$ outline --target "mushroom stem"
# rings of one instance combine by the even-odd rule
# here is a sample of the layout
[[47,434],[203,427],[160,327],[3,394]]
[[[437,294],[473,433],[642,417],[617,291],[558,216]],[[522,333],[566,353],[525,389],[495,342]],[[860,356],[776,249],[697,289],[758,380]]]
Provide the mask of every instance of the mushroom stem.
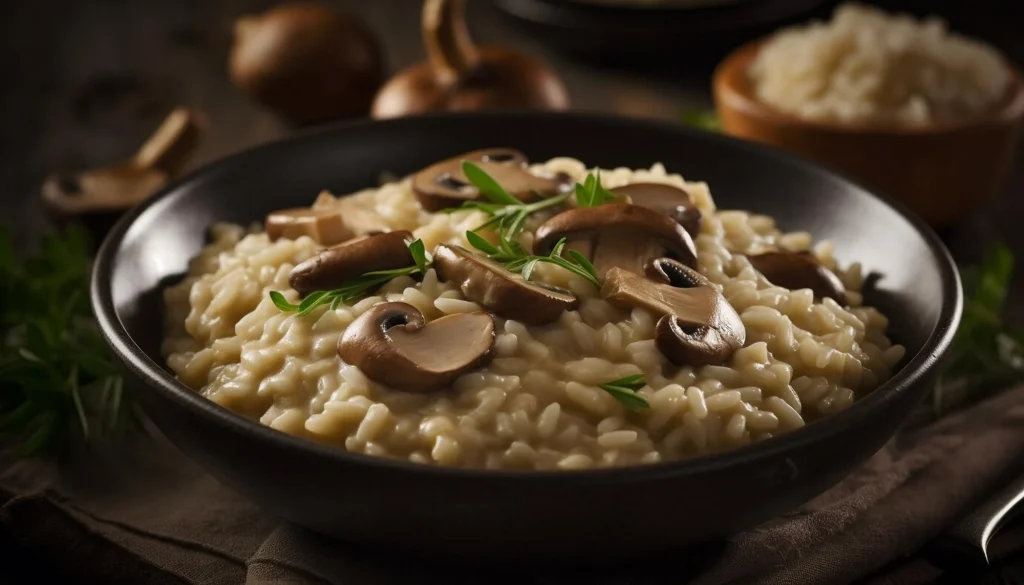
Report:
[[179,107],[172,111],[154,133],[140,148],[133,157],[133,164],[139,167],[157,169],[173,177],[179,173],[196,147],[201,137],[204,123],[200,114],[196,111]]
[[464,15],[464,0],[425,0],[422,15],[422,30],[426,47],[431,65],[438,75],[454,80],[463,73],[477,66],[479,59],[479,54],[470,37]]

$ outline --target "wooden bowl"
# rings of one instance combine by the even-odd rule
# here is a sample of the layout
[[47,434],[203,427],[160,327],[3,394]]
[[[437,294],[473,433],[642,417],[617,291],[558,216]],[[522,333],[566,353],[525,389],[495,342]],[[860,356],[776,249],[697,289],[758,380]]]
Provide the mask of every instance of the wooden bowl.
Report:
[[1005,98],[987,113],[966,120],[918,127],[879,127],[803,120],[772,108],[755,97],[746,73],[764,41],[754,41],[735,50],[716,69],[713,81],[715,106],[725,132],[738,137],[784,148],[845,173],[900,200],[934,227],[944,227],[971,213],[1004,187],[1014,164],[1024,109],[1024,83],[1019,72],[1011,68],[1012,78]]

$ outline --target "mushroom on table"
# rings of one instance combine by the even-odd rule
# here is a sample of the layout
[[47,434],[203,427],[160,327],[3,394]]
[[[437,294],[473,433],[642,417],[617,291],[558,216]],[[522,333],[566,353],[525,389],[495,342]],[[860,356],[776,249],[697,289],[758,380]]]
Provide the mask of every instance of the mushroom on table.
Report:
[[406,243],[414,238],[410,232],[403,230],[361,236],[324,250],[294,267],[289,276],[289,282],[294,289],[301,294],[336,288],[351,279],[372,271],[389,270],[411,266],[415,263]]
[[815,299],[820,300],[827,297],[832,298],[841,305],[846,303],[845,286],[835,273],[822,264],[810,251],[797,252],[777,251],[748,256],[751,265],[763,275],[772,284],[792,290],[809,289],[813,292]]
[[359,368],[370,379],[398,390],[409,392],[430,392],[447,388],[459,375],[488,364],[492,358],[495,339],[495,325],[490,313],[479,312],[448,315],[427,323],[419,310],[409,304],[401,302],[388,302],[374,305],[349,325],[338,343],[338,355],[344,361]]
[[645,207],[673,219],[682,226],[692,238],[696,238],[699,234],[702,221],[702,215],[689,194],[684,190],[674,186],[661,183],[632,183],[609,190],[614,194],[626,197],[628,203]]
[[656,327],[656,345],[663,355],[674,364],[697,366],[723,363],[745,343],[746,335],[745,327],[736,311],[704,276],[679,262],[668,258],[658,258],[648,262],[643,276],[618,268],[611,268],[600,293],[609,303],[624,308],[640,307],[651,311],[658,319]]
[[596,269],[599,278],[603,278],[609,270],[615,267],[641,275],[648,260],[664,257],[674,258],[689,266],[696,266],[696,252],[691,236],[672,218],[642,206],[622,203],[615,203],[592,207],[580,207],[563,212],[549,219],[537,229],[534,245],[534,254],[548,255],[560,239],[565,238],[569,247],[588,257]]
[[440,245],[436,248],[433,258],[433,266],[442,280],[450,281],[458,285],[465,296],[501,317],[532,325],[544,325],[555,320],[565,311],[577,309],[578,300],[571,292],[542,283],[526,281],[521,274],[512,272],[495,262],[457,246]]
[[424,210],[433,212],[458,206],[464,202],[479,198],[481,194],[477,188],[471,184],[463,171],[462,163],[467,160],[477,165],[511,195],[522,201],[526,201],[553,196],[569,191],[574,186],[570,177],[560,174],[540,175],[530,172],[526,167],[528,160],[524,154],[516,150],[507,148],[490,148],[469,152],[431,165],[416,173],[412,180],[413,191]]

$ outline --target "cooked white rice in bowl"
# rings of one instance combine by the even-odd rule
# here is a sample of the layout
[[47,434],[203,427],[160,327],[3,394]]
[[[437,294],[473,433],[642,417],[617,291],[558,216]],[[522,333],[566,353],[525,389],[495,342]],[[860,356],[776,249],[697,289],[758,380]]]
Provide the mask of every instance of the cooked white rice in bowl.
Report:
[[755,95],[763,102],[781,111],[804,119],[824,122],[906,126],[960,120],[990,110],[1005,97],[1011,78],[1010,69],[996,49],[982,42],[949,32],[944,22],[934,17],[921,21],[905,15],[890,15],[876,8],[855,4],[844,4],[837,8],[830,22],[814,22],[781,30],[764,43],[748,72]]
[[[324,248],[308,236],[271,240],[262,228],[220,224],[212,227],[212,242],[191,262],[185,279],[165,291],[167,336],[162,352],[179,380],[214,402],[278,430],[355,452],[425,464],[500,469],[577,469],[644,464],[731,449],[785,433],[845,409],[890,377],[905,351],[886,337],[887,318],[861,301],[861,265],[838,266],[827,241],[813,245],[810,233],[779,231],[771,217],[716,208],[706,183],[688,182],[657,164],[648,169],[603,169],[599,181],[609,189],[640,182],[674,185],[686,191],[703,217],[695,243],[697,269],[739,314],[746,332],[743,346],[719,365],[674,365],[660,352],[656,340],[657,316],[644,308],[623,309],[608,303],[588,280],[551,264],[539,264],[531,278],[572,291],[580,303],[548,325],[529,325],[494,315],[493,357],[488,364],[458,376],[449,389],[417,394],[387,387],[338,357],[338,342],[352,322],[379,303],[400,301],[416,307],[429,323],[446,315],[484,311],[452,282],[443,282],[432,267],[419,277],[399,276],[352,305],[321,306],[304,316],[281,310],[269,297],[276,290],[296,304],[301,298],[288,282],[292,269]],[[430,251],[443,243],[469,247],[465,233],[489,219],[482,211],[428,212],[422,208],[408,178],[339,198],[323,193],[314,207],[347,206],[347,212],[374,229],[411,231]],[[752,266],[748,256],[773,251],[810,251],[843,282],[845,303],[816,298],[810,289],[789,290],[772,284]],[[649,407],[633,410],[600,386],[605,382],[642,373],[644,386],[636,392]],[[562,173],[581,183],[591,170],[578,160],[559,158],[529,168],[539,174]],[[553,212],[531,216],[519,241],[529,250],[537,227]]]

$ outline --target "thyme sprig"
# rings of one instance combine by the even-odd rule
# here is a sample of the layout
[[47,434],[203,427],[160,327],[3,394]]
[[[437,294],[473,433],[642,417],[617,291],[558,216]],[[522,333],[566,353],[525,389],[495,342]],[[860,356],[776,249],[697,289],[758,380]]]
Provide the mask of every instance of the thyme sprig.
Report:
[[489,220],[476,227],[474,231],[493,229],[505,234],[509,240],[514,240],[522,231],[529,216],[538,211],[563,204],[569,197],[568,193],[555,196],[530,203],[523,203],[509,193],[488,174],[472,162],[463,161],[463,171],[469,181],[484,197],[486,201],[476,200],[466,201],[461,206],[442,210],[446,213],[469,210],[480,211],[491,216]]
[[598,386],[607,392],[622,404],[628,409],[635,412],[650,408],[649,403],[642,397],[636,393],[647,384],[642,374],[635,374],[604,383]]
[[582,184],[578,182],[575,186],[575,197],[579,206],[584,207],[596,207],[619,199],[615,194],[606,189],[601,183],[600,178],[600,170],[588,175]]
[[484,253],[492,260],[501,264],[508,270],[521,273],[524,279],[529,280],[538,263],[550,263],[561,267],[585,279],[599,289],[603,285],[593,264],[584,256],[575,250],[569,250],[569,258],[564,258],[562,254],[566,241],[565,237],[559,240],[547,256],[532,255],[525,251],[519,243],[506,238],[504,234],[499,233],[497,245],[491,243],[473,231],[466,231],[466,237],[471,246]]
[[336,310],[341,304],[349,304],[363,298],[393,279],[402,276],[424,275],[431,265],[432,259],[426,251],[422,240],[418,239],[407,244],[414,262],[412,266],[395,269],[367,272],[335,289],[324,291],[316,291],[309,294],[298,304],[291,303],[279,291],[271,291],[269,295],[276,307],[283,312],[295,312],[298,317],[306,316],[319,306],[328,305],[330,310]]

